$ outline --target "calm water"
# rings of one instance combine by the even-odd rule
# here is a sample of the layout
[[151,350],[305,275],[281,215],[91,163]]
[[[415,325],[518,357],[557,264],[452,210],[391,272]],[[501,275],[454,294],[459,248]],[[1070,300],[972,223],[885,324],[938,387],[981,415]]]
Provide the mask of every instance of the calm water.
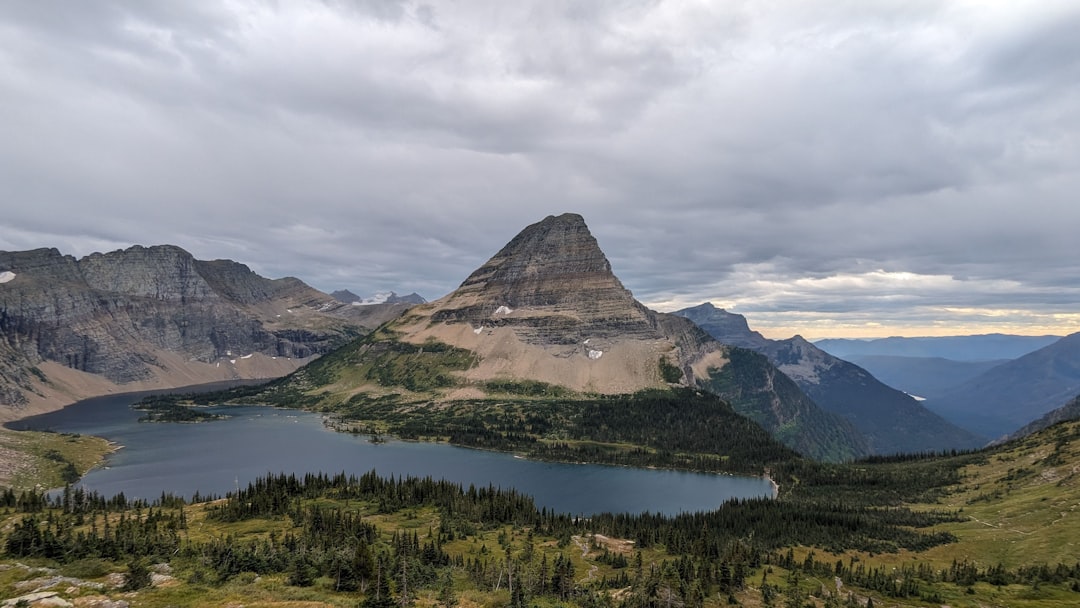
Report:
[[325,429],[318,414],[265,407],[222,407],[211,410],[232,416],[225,420],[193,424],[137,423],[140,413],[128,407],[136,398],[129,394],[89,399],[59,411],[19,421],[11,427],[99,435],[124,446],[108,458],[105,466],[87,473],[80,485],[109,496],[122,491],[130,498],[154,499],[164,491],[189,496],[195,492],[223,494],[266,473],[344,472],[359,474],[375,469],[380,475],[409,475],[448,479],[464,485],[513,487],[536,498],[536,505],[574,514],[647,511],[673,514],[685,511],[713,510],[728,499],[772,495],[770,483],[760,479],[594,465],[559,464],[526,460],[506,454],[481,451],[440,444],[393,441],[374,445],[364,438]]

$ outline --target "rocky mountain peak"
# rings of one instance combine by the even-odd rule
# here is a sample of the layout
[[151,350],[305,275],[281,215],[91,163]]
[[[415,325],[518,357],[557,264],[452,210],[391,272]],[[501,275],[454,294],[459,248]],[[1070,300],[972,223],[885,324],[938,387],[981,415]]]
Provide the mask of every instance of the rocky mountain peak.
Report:
[[470,275],[460,286],[459,291],[480,291],[489,297],[504,298],[502,304],[513,307],[553,304],[564,295],[566,282],[585,281],[593,285],[618,290],[618,297],[633,299],[612,272],[608,261],[580,215],[564,214],[559,216],[550,216],[525,228],[487,262]]
[[214,292],[199,273],[194,257],[184,249],[171,245],[161,245],[146,247],[136,245],[127,249],[104,253],[93,253],[79,260],[79,270],[90,287],[101,291],[129,296],[150,297],[165,300],[176,300],[208,297]]
[[761,333],[752,330],[744,316],[715,307],[712,303],[707,302],[700,305],[684,309],[674,313],[692,321],[722,343],[754,350],[760,350],[770,343]]
[[613,273],[609,262],[580,215],[568,213],[549,217],[525,228],[489,260],[469,276],[456,291],[440,301],[433,319],[440,322],[465,322],[480,326],[502,325],[515,327],[523,340],[535,343],[571,343],[591,338],[610,336],[649,338],[659,338],[655,315],[639,304]]

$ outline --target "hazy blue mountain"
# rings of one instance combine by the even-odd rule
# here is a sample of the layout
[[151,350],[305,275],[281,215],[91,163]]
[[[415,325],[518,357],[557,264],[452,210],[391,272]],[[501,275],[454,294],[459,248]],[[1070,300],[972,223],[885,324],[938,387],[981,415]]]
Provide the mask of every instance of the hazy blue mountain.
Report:
[[1049,345],[1058,340],[1061,336],[1023,336],[1000,334],[935,337],[893,337],[870,340],[844,339],[827,339],[816,341],[816,346],[840,358],[851,360],[856,357],[875,355],[917,357],[937,357],[959,361],[978,361],[1014,359]]
[[673,313],[688,318],[722,343],[749,349],[762,354],[823,409],[846,418],[869,439],[871,449],[878,454],[978,447],[986,440],[951,424],[925,408],[912,397],[881,382],[861,367],[833,356],[798,336],[785,340],[771,340],[750,329],[744,317],[715,307],[710,302]]
[[1037,420],[1028,424],[1019,430],[1009,435],[1005,440],[1010,440],[1022,438],[1064,421],[1080,419],[1080,396],[1077,396],[1063,406],[1056,409],[1052,410]]
[[935,397],[1009,360],[973,361],[958,361],[937,357],[912,357],[873,355],[852,357],[851,361],[870,372],[878,379],[890,386],[910,394],[926,398]]
[[1062,338],[1050,345],[1009,362],[997,366],[938,397],[927,401],[926,405],[946,418],[969,430],[992,437],[1000,437],[1014,431],[1045,414],[1080,393],[1080,332]]

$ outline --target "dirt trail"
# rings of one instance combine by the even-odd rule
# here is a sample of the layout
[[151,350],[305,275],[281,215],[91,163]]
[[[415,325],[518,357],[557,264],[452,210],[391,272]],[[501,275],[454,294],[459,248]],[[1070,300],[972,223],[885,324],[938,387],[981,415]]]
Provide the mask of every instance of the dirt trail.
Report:
[[[581,536],[576,535],[572,536],[572,540],[582,551],[581,558],[586,559],[590,550],[588,542]],[[594,580],[598,569],[598,565],[592,564],[590,569],[584,580],[586,582]]]

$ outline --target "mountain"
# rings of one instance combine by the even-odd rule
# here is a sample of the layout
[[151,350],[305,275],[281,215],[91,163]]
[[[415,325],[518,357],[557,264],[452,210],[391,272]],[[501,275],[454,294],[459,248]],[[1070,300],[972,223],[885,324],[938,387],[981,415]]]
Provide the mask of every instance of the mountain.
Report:
[[910,357],[878,355],[851,357],[850,361],[865,369],[886,384],[909,394],[927,398],[935,397],[1009,360],[969,361],[958,361],[937,357]]
[[1077,396],[1064,405],[1047,413],[1040,418],[1028,424],[1007,436],[1005,440],[1008,441],[1016,439],[1020,439],[1041,431],[1062,422],[1076,420],[1080,419],[1080,396]]
[[743,316],[714,307],[710,302],[678,311],[673,314],[690,319],[720,342],[750,349],[763,355],[782,372],[793,380],[817,405],[850,421],[868,438],[871,450],[876,454],[935,451],[958,448],[973,448],[983,444],[985,440],[953,425],[923,407],[909,395],[885,385],[864,369],[829,354],[799,336],[784,340],[771,340],[752,330]]
[[745,350],[720,344],[687,319],[648,310],[621,283],[580,215],[566,214],[547,218],[524,229],[451,293],[436,301],[414,307],[394,322],[301,370],[275,389],[294,396],[301,393],[325,406],[344,408],[371,403],[392,403],[405,409],[473,400],[540,395],[581,398],[591,395],[622,395],[679,385],[709,389],[729,401],[738,412],[749,416],[795,449],[818,458],[847,459],[868,453],[865,440],[846,420],[821,410],[767,360]]
[[1045,414],[1080,393],[1080,333],[1075,333],[1056,341],[1050,345],[998,366],[925,403],[929,408],[962,427],[990,437],[1000,437],[1014,431]]
[[363,299],[356,294],[346,289],[347,290],[338,290],[331,292],[330,296],[343,303],[352,303],[361,301]]
[[404,296],[398,296],[395,292],[381,293],[365,299],[348,290],[338,290],[329,294],[334,298],[345,303],[362,305],[385,304],[423,304],[427,302],[423,297],[414,292]]
[[937,357],[958,361],[978,361],[1014,359],[1049,345],[1058,340],[1061,336],[1024,336],[1000,334],[934,337],[893,337],[870,340],[846,339],[825,339],[814,342],[817,346],[835,356],[850,360],[856,357],[875,355],[915,357]]
[[179,247],[163,245],[97,253],[78,259],[53,249],[0,253],[0,273],[9,278],[0,284],[0,419],[19,416],[41,408],[56,407],[87,396],[124,390],[196,384],[225,379],[279,376],[401,312],[382,309],[362,310],[347,306],[293,278],[270,280],[258,275],[242,264],[227,260],[201,261]]

